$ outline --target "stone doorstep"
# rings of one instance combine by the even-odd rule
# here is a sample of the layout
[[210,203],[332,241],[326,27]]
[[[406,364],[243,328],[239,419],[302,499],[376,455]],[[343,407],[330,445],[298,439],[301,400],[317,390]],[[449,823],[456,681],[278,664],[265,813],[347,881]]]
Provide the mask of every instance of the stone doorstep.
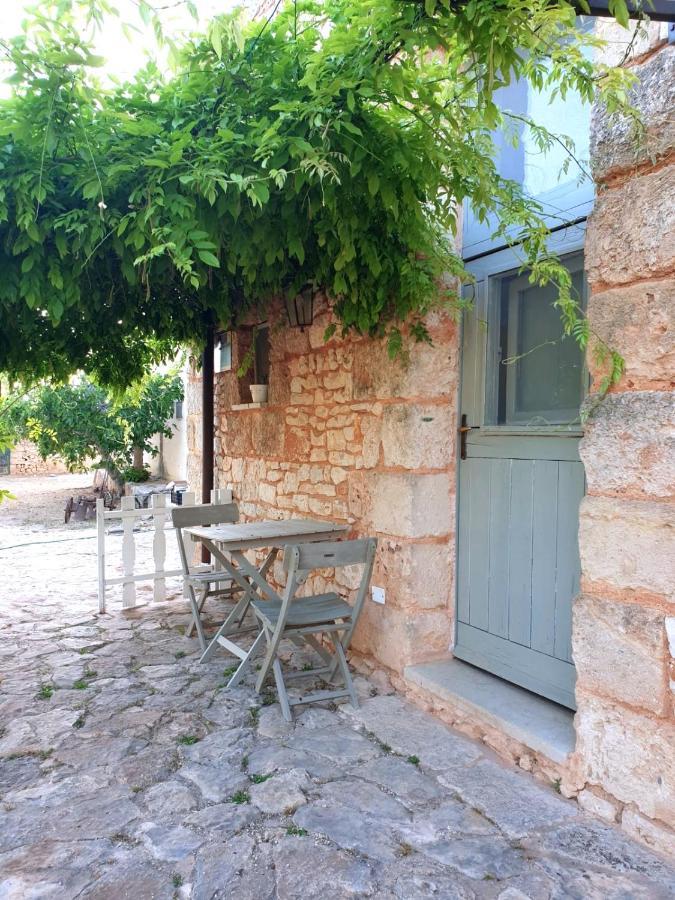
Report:
[[432,662],[409,666],[404,669],[404,678],[410,684],[421,688],[477,719],[477,724],[484,723],[507,734],[533,751],[544,755],[554,763],[563,764],[575,748],[574,712],[457,659],[445,659]]

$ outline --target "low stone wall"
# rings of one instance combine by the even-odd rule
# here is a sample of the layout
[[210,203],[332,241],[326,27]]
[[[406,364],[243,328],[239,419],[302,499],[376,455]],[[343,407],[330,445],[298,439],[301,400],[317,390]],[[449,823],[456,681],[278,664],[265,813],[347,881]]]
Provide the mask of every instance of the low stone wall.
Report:
[[10,453],[10,475],[33,475],[64,474],[69,470],[61,459],[54,457],[50,457],[46,460],[42,459],[35,444],[26,440],[17,443]]
[[[675,115],[675,47],[663,46],[634,69],[639,78],[634,99],[647,121],[646,143],[638,148],[627,127],[608,122],[600,111],[595,115],[592,142],[594,172],[599,183],[597,202],[588,227],[586,262],[590,290],[589,315],[594,331],[622,353],[627,367],[623,380],[591,415],[580,449],[587,473],[587,496],[582,505],[580,525],[582,592],[574,607],[573,650],[577,673],[577,742],[573,779],[583,805],[660,849],[675,853]],[[590,360],[595,385],[604,372]]]

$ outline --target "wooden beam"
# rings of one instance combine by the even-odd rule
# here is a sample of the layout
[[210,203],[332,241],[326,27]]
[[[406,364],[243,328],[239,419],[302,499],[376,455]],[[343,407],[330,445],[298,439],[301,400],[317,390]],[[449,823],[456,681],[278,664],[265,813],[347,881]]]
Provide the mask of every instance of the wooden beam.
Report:
[[[215,449],[214,440],[214,326],[208,325],[202,359],[202,503],[211,503],[211,492],[214,486],[214,455]],[[210,563],[210,554],[203,546],[202,551],[202,562]]]

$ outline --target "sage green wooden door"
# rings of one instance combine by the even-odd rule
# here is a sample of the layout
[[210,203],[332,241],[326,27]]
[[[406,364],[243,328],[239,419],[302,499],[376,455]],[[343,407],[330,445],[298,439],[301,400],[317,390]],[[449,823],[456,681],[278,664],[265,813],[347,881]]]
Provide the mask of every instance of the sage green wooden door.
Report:
[[[581,434],[578,415],[586,380],[582,354],[574,340],[563,336],[553,288],[530,285],[526,275],[499,272],[481,277],[476,286],[474,305],[464,322],[461,411],[470,430],[465,432],[459,473],[457,608],[456,656],[573,709],[575,673],[571,653],[572,600],[579,586],[578,511],[586,483],[577,448]],[[583,261],[580,253],[566,258],[576,292],[583,303]]]

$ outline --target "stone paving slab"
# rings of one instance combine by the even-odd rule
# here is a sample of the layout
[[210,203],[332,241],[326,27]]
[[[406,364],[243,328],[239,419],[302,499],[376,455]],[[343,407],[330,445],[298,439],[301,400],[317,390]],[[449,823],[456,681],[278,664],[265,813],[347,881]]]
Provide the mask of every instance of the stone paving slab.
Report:
[[[259,698],[249,681],[233,692],[224,692],[225,672],[234,662],[224,654],[201,667],[196,643],[183,637],[189,618],[182,598],[126,614],[113,602],[107,615],[96,615],[95,556],[86,541],[68,545],[72,532],[53,526],[59,552],[24,548],[10,563],[0,549],[0,900],[91,898],[95,900],[172,900],[348,898],[495,900],[675,898],[675,871],[668,862],[629,840],[622,832],[591,818],[548,786],[500,762],[488,748],[456,733],[390,691],[383,680],[356,679],[361,708],[317,706],[298,711],[293,725],[283,722],[272,688]],[[22,541],[21,527],[4,531],[0,512],[0,547]],[[289,647],[289,662],[300,667],[305,658]],[[215,622],[222,613],[215,603],[209,608]]]

